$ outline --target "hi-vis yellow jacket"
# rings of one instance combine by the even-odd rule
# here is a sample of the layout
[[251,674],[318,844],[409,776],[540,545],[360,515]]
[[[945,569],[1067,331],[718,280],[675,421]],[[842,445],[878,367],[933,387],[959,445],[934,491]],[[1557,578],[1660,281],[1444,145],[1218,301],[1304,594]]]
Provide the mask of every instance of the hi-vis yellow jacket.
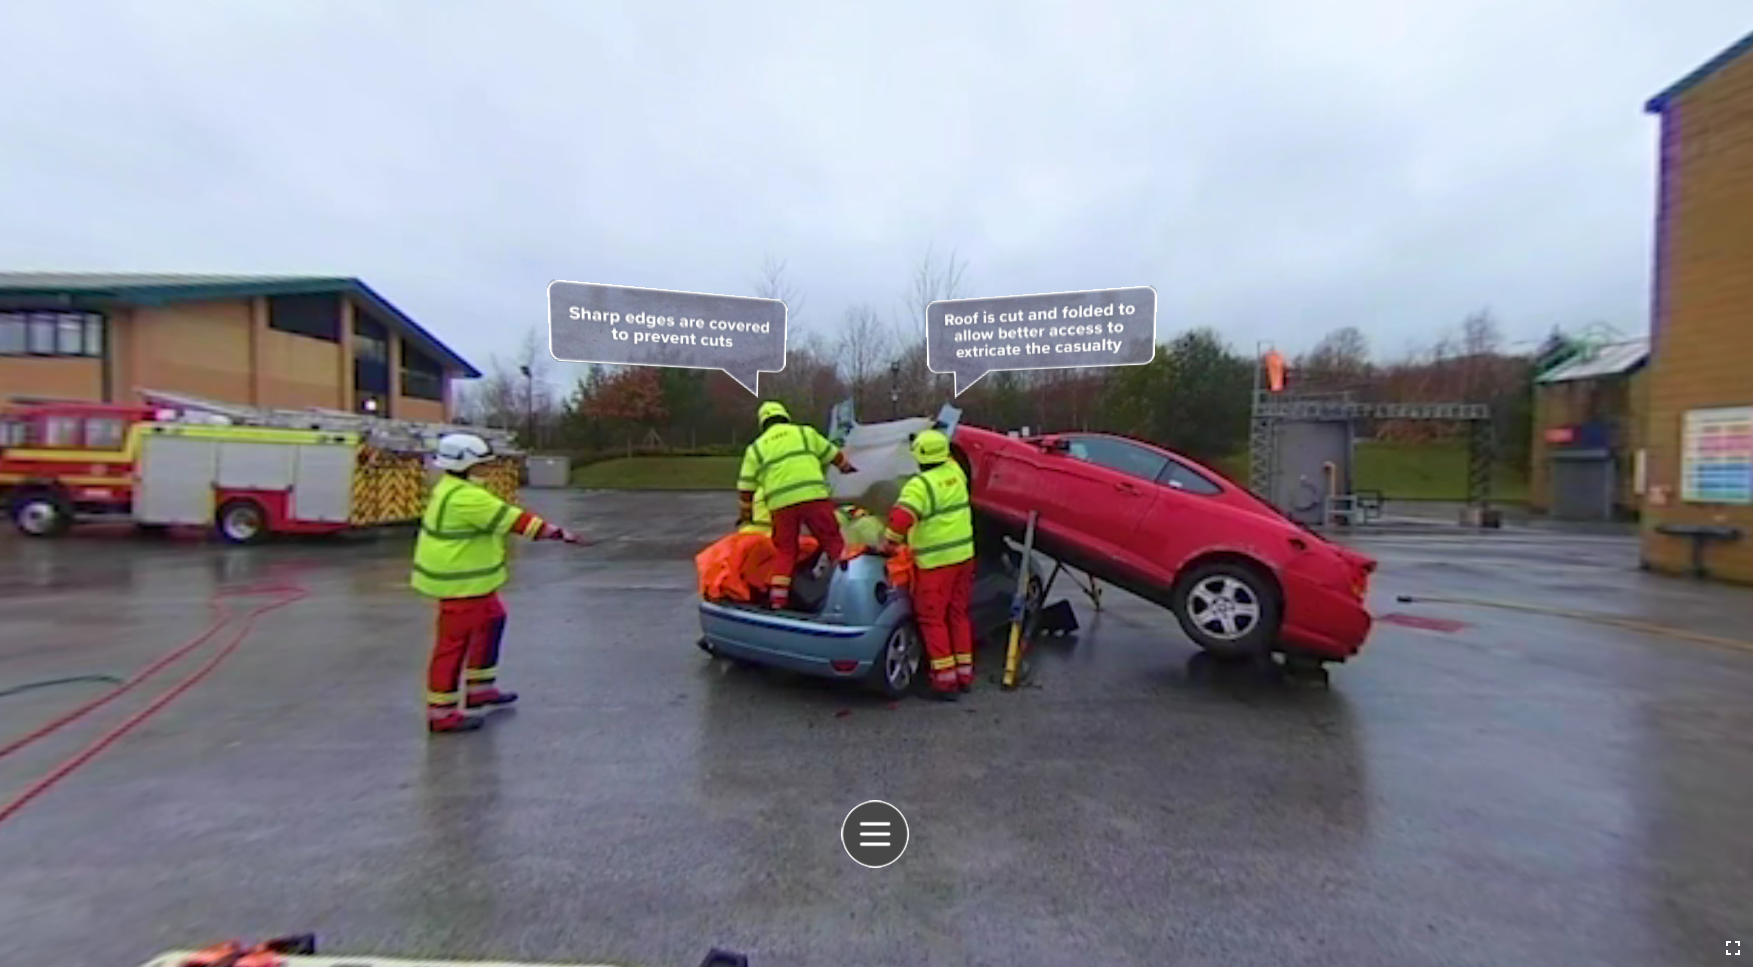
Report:
[[436,598],[476,597],[494,592],[508,580],[505,540],[512,532],[533,539],[543,533],[544,520],[508,503],[481,486],[448,473],[437,481],[429,498],[415,550],[411,584],[419,593]]
[[739,475],[738,490],[742,492],[760,491],[770,511],[775,511],[811,500],[825,499],[831,496],[824,469],[840,455],[840,449],[809,425],[778,423],[769,427],[746,448]]
[[[895,507],[912,516],[914,523],[905,536],[918,568],[929,570],[961,563],[974,558],[974,532],[967,476],[954,460],[931,467],[906,481]],[[900,537],[890,531],[889,536],[892,540]]]

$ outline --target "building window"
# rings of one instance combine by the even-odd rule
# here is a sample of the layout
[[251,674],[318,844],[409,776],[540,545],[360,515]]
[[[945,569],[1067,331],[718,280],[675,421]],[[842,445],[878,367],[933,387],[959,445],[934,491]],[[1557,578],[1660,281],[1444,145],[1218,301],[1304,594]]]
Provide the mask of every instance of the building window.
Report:
[[354,321],[354,349],[356,358],[382,363],[388,363],[388,329],[383,325],[359,312]]
[[440,402],[444,402],[444,379],[442,366],[430,357],[418,351],[405,341],[402,345],[401,394],[405,397]]
[[85,331],[85,318],[82,314],[72,313],[65,313],[58,316],[57,337],[57,353],[63,355],[84,355]]
[[55,355],[55,315],[47,313],[33,313],[28,317],[29,331],[29,350],[32,354],[45,355]]
[[23,354],[27,351],[28,343],[27,339],[25,317],[19,313],[0,313],[0,354],[7,355]]
[[99,313],[0,312],[0,355],[26,355],[76,357],[101,357],[103,353],[104,317]]
[[341,342],[341,298],[334,294],[268,296],[268,325],[270,329],[331,342]]
[[356,314],[353,326],[354,377],[356,394],[388,395],[390,388],[391,374],[388,363],[388,328],[361,313]]

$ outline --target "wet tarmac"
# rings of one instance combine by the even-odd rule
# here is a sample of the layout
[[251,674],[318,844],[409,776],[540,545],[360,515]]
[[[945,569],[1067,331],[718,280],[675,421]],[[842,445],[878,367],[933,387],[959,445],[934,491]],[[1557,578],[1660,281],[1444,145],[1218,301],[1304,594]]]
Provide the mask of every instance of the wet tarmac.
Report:
[[[842,687],[712,662],[697,651],[691,552],[727,527],[733,507],[723,496],[530,493],[531,505],[612,541],[598,548],[525,547],[515,561],[505,675],[525,700],[477,734],[428,740],[419,711],[431,607],[406,589],[407,536],[238,548],[90,533],[51,543],[0,537],[0,745],[107,690],[104,680],[5,690],[70,675],[126,677],[204,629],[215,591],[261,581],[301,588],[310,596],[262,618],[237,652],[209,677],[0,825],[0,964],[133,965],[162,950],[238,935],[315,930],[328,952],[693,966],[712,945],[746,952],[756,967],[900,964],[1684,965],[1722,962],[1727,941],[1753,942],[1753,651],[1517,610],[1397,602],[1397,595],[1441,595],[1608,613],[1722,638],[1752,638],[1753,592],[1644,575],[1625,537],[1530,532],[1397,534],[1355,540],[1382,560],[1374,610],[1461,623],[1443,632],[1382,623],[1359,661],[1333,671],[1331,691],[1302,690],[1198,661],[1166,612],[1110,590],[1099,615],[1069,586],[1086,628],[1079,640],[1041,646],[1037,686],[1006,694],[987,682],[959,705],[885,701]],[[0,799],[9,799],[194,670],[222,638],[78,724],[0,760]],[[844,813],[871,797],[895,803],[910,819],[913,839],[901,861],[877,872],[854,865],[837,839]]]

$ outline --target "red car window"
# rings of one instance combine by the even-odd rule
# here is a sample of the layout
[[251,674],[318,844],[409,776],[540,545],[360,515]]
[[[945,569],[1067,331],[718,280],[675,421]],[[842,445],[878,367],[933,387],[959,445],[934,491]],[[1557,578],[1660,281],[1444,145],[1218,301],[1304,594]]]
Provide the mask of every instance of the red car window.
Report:
[[1158,478],[1157,482],[1178,491],[1206,496],[1218,495],[1223,492],[1221,487],[1201,473],[1174,460],[1169,460]]
[[1067,437],[1069,455],[1077,459],[1110,469],[1123,474],[1154,483],[1169,462],[1167,458],[1150,450],[1121,440],[1103,437],[1074,437]]

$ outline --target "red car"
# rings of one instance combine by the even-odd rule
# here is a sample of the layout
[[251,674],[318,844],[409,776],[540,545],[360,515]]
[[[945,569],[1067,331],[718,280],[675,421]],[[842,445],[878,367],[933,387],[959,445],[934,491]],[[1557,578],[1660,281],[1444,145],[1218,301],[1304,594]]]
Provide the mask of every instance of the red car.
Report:
[[1031,511],[1037,511],[1036,545],[1043,553],[1172,610],[1185,633],[1207,652],[1226,657],[1262,656],[1277,651],[1322,661],[1344,661],[1359,652],[1373,623],[1364,603],[1375,560],[1325,539],[1287,519],[1257,497],[1217,473],[1165,449],[1107,434],[1069,433],[1020,438],[962,424],[954,430],[953,445],[970,476],[973,502],[986,527],[1020,538]]

